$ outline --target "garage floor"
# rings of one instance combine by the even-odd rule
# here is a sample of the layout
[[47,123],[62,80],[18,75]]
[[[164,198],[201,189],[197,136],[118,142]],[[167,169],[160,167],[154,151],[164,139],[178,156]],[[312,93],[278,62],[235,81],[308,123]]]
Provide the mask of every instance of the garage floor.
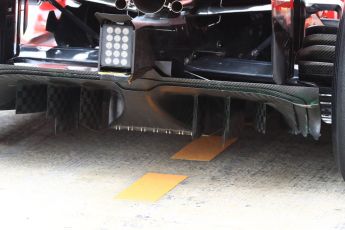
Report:
[[[119,132],[111,130],[96,132],[84,129],[55,136],[51,128],[52,124],[44,120],[41,115],[27,115],[13,116],[14,112],[0,112],[0,229],[79,229],[212,229],[345,229],[345,185],[337,172],[331,151],[329,129],[320,142],[289,135],[280,130],[264,136],[254,133],[249,126],[242,138],[211,162],[202,162],[171,160],[171,156],[191,141],[188,137]],[[114,197],[147,172],[152,172],[187,175],[187,179],[155,203],[120,200]]]

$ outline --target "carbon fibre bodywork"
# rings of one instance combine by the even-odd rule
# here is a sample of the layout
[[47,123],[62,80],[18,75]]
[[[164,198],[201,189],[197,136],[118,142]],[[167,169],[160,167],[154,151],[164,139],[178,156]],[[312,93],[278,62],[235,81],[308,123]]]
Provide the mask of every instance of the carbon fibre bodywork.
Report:
[[[255,128],[262,133],[266,132],[267,116],[272,108],[283,116],[293,134],[300,134],[318,139],[321,132],[321,120],[331,122],[331,92],[332,63],[317,65],[307,62],[316,56],[313,50],[320,40],[309,37],[308,44],[315,47],[301,51],[306,33],[305,18],[313,11],[328,9],[340,11],[337,3],[322,4],[312,3],[308,0],[294,0],[272,1],[272,8],[268,0],[244,1],[221,0],[210,3],[206,0],[192,1],[196,7],[176,14],[169,11],[169,4],[164,4],[162,11],[154,15],[146,15],[129,8],[125,14],[110,4],[114,1],[80,1],[75,8],[52,0],[48,0],[51,4],[46,21],[46,32],[56,41],[47,43],[56,45],[42,48],[40,44],[30,43],[20,44],[18,36],[25,27],[21,22],[19,9],[8,17],[12,30],[8,30],[11,41],[1,39],[0,50],[1,57],[0,62],[8,65],[0,65],[0,109],[16,109],[17,113],[46,112],[47,116],[55,120],[55,131],[63,131],[82,125],[92,129],[98,129],[110,127],[120,130],[189,135],[195,138],[203,134],[221,133],[226,140],[236,125],[236,108],[242,109],[249,104],[255,117]],[[133,65],[124,71],[111,65],[103,69],[101,65],[102,55],[106,56],[102,42],[109,34],[102,30],[104,25],[121,25],[133,29]],[[334,49],[326,47],[324,52],[327,60],[333,58]],[[324,38],[328,45],[335,45],[331,35]],[[56,8],[61,12],[60,18],[55,15]],[[10,43],[10,49],[1,49],[4,45]],[[4,25],[0,24],[0,33],[4,33]],[[315,80],[309,81],[314,74]]]
[[[173,79],[162,77],[155,71],[149,71],[141,78],[130,84],[126,78],[114,75],[103,75],[87,72],[46,70],[13,66],[0,65],[0,77],[1,85],[12,86],[13,94],[17,91],[17,83],[26,82],[48,85],[72,86],[78,88],[88,88],[101,89],[109,92],[110,97],[106,103],[109,114],[108,123],[112,128],[140,131],[150,131],[158,133],[196,135],[199,123],[195,122],[198,103],[198,99],[206,97],[226,99],[243,99],[256,102],[270,106],[282,113],[294,134],[312,135],[316,140],[320,135],[320,111],[318,98],[319,92],[317,87],[285,86],[272,84],[208,81],[188,79]],[[1,100],[2,105],[9,102]],[[178,115],[171,111],[179,111]]]

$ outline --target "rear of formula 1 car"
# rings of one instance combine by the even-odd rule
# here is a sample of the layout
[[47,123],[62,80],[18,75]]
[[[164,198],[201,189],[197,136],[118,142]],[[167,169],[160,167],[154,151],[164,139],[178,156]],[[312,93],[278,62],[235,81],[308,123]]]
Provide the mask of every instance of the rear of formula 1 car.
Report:
[[55,124],[55,131],[59,132],[83,126],[93,129],[113,128],[119,130],[149,132],[197,137],[210,134],[223,135],[224,142],[233,135],[239,135],[243,123],[248,120],[253,122],[256,130],[264,134],[269,123],[269,114],[279,114],[287,125],[291,133],[319,139],[322,125],[336,123],[334,130],[335,150],[341,171],[345,175],[345,150],[341,144],[345,130],[345,121],[342,115],[344,91],[342,80],[343,71],[342,30],[339,25],[344,4],[340,1],[278,0],[164,0],[50,0],[41,1],[31,0],[7,0],[0,2],[0,109],[15,109],[17,114],[44,112]]

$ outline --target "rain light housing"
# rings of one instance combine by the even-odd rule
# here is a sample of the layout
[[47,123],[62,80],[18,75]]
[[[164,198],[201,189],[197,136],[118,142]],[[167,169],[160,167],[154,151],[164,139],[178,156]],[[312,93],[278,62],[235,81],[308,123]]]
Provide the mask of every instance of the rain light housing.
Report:
[[125,24],[115,23],[108,23],[110,24],[105,24],[101,27],[100,46],[100,70],[102,71],[106,70],[107,71],[131,71],[133,62],[134,40],[134,31],[133,27]]

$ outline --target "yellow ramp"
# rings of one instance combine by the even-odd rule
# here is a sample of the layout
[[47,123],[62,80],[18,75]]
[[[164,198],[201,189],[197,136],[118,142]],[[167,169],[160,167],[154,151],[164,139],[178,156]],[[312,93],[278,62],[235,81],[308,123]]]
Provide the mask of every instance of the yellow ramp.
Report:
[[123,191],[115,198],[119,199],[154,202],[159,200],[163,196],[175,187],[180,183],[187,178],[187,176],[181,175],[164,174],[154,173],[147,173],[128,188]]
[[228,147],[237,141],[237,138],[230,139],[224,143],[223,142],[223,138],[220,136],[204,136],[197,139],[195,140],[186,146],[174,155],[171,159],[187,160],[196,161],[210,161],[225,150]]

